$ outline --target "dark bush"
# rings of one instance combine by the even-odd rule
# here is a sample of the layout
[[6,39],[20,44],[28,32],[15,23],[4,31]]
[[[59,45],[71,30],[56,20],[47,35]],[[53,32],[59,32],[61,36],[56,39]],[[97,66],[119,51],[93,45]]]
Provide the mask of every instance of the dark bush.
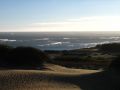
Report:
[[0,45],[0,67],[4,67],[15,68],[19,67],[22,68],[29,68],[38,67],[42,67],[45,60],[46,62],[48,59],[47,55],[42,51],[38,49],[30,47],[21,47],[13,48],[9,46],[5,45]]
[[120,71],[120,55],[118,56],[116,56],[118,57],[114,59],[111,63],[109,68],[112,69],[119,71]]
[[107,44],[97,45],[96,48],[97,48],[101,51],[104,52],[112,53],[116,52],[114,53],[118,52],[116,53],[120,52],[120,43],[111,43]]
[[60,57],[56,57],[53,61],[54,62],[77,62],[75,63],[82,62],[91,61],[91,57],[89,56],[79,57],[81,56],[58,56]]
[[40,50],[30,47],[18,47],[16,48],[10,51],[12,52],[9,53],[8,60],[7,58],[8,62],[7,63],[12,66],[17,67],[38,67],[42,66],[43,63],[47,58],[46,54]]
[[14,48],[11,47],[6,45],[0,45],[0,66],[5,66],[7,61],[6,60],[10,51]]

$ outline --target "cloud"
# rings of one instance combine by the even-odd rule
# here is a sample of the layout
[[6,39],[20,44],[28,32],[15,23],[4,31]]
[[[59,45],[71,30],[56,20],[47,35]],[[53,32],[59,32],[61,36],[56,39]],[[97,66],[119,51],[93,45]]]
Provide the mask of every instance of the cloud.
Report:
[[[14,29],[17,29],[19,31],[120,31],[120,16],[93,16],[91,17],[83,17],[75,19],[70,19],[59,22],[43,22],[33,23],[29,25],[18,27],[14,27]],[[9,27],[8,28],[9,30]]]

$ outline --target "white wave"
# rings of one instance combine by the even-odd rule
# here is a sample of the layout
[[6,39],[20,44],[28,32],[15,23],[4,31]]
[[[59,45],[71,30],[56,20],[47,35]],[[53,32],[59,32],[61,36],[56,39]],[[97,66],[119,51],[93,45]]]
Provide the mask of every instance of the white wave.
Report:
[[38,39],[33,39],[35,40],[39,40],[37,41],[42,40],[49,40],[49,38],[42,38]]
[[50,46],[61,45],[71,47],[71,48],[76,47],[81,48],[85,48],[96,47],[94,46],[103,44],[112,43],[116,43],[120,42],[120,41],[116,41],[115,40],[111,41],[106,41],[100,42],[86,43],[77,43],[63,42],[53,42],[46,44],[36,45],[42,47],[47,46],[45,47]]
[[113,39],[116,40],[120,39],[120,37],[102,37],[99,39],[111,39],[109,40]]
[[51,45],[61,45],[63,43],[61,42],[53,42],[55,43],[51,43]]
[[71,39],[69,38],[62,38],[66,40]]
[[5,39],[0,39],[0,41],[7,42],[15,42],[17,40],[13,40]]
[[92,43],[84,43],[80,44],[83,45],[85,47],[93,47],[97,45],[99,45],[111,43],[120,43],[120,41],[104,41],[104,42]]
[[71,39],[71,40],[75,39],[79,39],[80,38],[75,38],[71,37],[73,38],[63,38],[65,40],[70,40]]
[[118,41],[108,41],[100,42],[97,44],[103,44],[114,43],[120,43],[120,40],[116,40]]
[[69,44],[71,42],[51,42],[53,43],[46,44],[36,45],[41,47],[45,46],[49,46],[56,45]]
[[71,42],[54,42],[49,45],[60,45],[65,44],[69,44]]
[[98,43],[83,43],[84,46],[95,45],[100,44]]

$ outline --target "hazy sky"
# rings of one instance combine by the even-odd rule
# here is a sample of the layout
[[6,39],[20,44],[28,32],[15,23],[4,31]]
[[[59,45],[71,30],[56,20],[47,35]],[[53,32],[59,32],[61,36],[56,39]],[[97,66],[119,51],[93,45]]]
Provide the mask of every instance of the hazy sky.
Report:
[[0,31],[4,32],[5,31],[115,31],[120,31],[120,0],[0,0]]

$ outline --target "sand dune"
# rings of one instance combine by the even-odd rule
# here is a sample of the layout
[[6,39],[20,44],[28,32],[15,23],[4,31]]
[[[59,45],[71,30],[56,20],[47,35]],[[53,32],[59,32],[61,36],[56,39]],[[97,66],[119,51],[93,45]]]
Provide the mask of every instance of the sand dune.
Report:
[[71,69],[63,67],[57,65],[53,65],[47,64],[46,66],[47,70],[12,70],[1,70],[0,73],[0,90],[119,90],[118,85],[119,87],[118,82],[115,81],[119,79],[117,79],[113,78],[105,72],[102,72],[94,70],[75,69]]

